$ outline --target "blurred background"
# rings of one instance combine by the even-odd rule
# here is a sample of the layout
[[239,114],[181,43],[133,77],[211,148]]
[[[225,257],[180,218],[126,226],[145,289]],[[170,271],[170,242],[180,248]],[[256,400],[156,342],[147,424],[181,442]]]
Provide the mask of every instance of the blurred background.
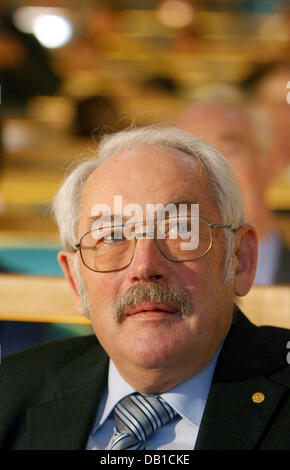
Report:
[[[94,155],[101,133],[117,131],[131,124],[146,124],[162,122],[175,123],[190,104],[201,100],[240,103],[257,110],[259,138],[263,143],[263,179],[265,186],[265,203],[286,248],[290,245],[290,6],[288,0],[36,0],[2,0],[0,8],[0,83],[1,87],[0,148],[0,270],[4,273],[17,273],[44,276],[62,276],[56,260],[59,243],[56,227],[49,210],[51,201],[69,166],[76,158]],[[30,330],[23,334],[23,324],[12,325],[0,321],[0,343],[16,338],[11,350],[48,338],[89,332],[89,326],[49,325],[29,325]],[[6,330],[9,326],[13,328],[13,335]]]

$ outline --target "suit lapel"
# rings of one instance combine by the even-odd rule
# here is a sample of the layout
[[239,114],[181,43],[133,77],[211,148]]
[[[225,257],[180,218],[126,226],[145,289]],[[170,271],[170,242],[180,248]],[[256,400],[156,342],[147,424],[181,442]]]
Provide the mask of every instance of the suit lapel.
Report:
[[37,449],[50,450],[63,450],[84,449],[93,423],[98,405],[107,382],[107,375],[108,361],[103,351],[99,350],[97,356],[95,348],[88,351],[84,357],[79,358],[58,372],[56,380],[52,380],[54,391],[54,398],[48,402],[44,402],[28,410],[27,417],[28,449],[39,450]]
[[[271,345],[267,337],[261,332],[244,317],[240,317],[233,325],[222,349],[217,365],[200,428],[195,448],[201,450],[232,450],[253,449],[259,446],[259,442],[278,405],[285,393],[285,387],[270,377],[271,373],[285,365],[283,359]],[[261,401],[256,399],[263,397]]]
[[[278,385],[268,380],[260,379],[241,383],[219,384],[213,385],[206,407],[205,413],[202,421],[196,445],[196,449],[203,450],[248,450],[257,448],[262,435],[285,392],[285,388]],[[265,397],[264,401],[255,403],[251,397],[258,392],[262,392]]]

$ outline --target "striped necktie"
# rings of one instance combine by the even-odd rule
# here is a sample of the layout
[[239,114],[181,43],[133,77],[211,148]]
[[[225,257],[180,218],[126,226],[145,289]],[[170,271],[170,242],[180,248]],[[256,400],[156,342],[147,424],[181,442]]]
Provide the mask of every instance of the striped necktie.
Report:
[[157,395],[143,395],[136,393],[126,397],[117,404],[114,410],[115,427],[115,431],[111,445],[110,450],[141,450],[145,448],[144,444],[152,434],[176,416],[177,414],[163,398]]

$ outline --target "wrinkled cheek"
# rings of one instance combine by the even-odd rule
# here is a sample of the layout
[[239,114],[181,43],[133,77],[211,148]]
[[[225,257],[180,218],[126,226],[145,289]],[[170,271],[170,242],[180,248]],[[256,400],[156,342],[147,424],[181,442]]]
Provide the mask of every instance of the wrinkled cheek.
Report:
[[110,296],[108,294],[107,298],[104,298],[103,294],[97,291],[95,291],[90,293],[89,301],[91,307],[90,309],[92,326],[97,337],[102,344],[104,338],[108,337],[110,339],[116,326],[113,317],[113,303]]

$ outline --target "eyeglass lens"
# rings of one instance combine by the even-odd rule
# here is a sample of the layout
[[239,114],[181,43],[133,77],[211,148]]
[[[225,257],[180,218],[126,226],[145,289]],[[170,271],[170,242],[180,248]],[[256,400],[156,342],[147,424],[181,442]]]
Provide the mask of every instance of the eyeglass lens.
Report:
[[153,224],[153,228],[142,223],[137,229],[133,226],[109,227],[96,230],[86,233],[82,238],[80,244],[81,257],[85,265],[90,269],[96,271],[111,271],[123,268],[129,264],[134,254],[136,242],[140,237],[145,238],[153,238],[160,252],[167,258],[173,261],[191,260],[204,256],[210,249],[212,242],[212,236],[210,227],[206,219],[202,218],[183,217],[174,219],[165,219]]

